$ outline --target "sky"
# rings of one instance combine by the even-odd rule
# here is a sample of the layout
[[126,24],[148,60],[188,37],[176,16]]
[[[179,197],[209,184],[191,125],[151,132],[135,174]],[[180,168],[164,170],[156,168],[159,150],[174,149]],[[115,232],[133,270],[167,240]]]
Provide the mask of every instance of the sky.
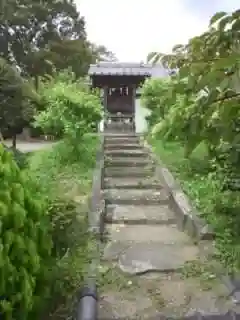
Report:
[[172,47],[177,44],[182,44],[187,43],[188,39],[201,33],[207,29],[210,17],[217,11],[231,11],[240,8],[240,0],[120,0],[76,0],[80,14],[84,16],[86,21],[86,29],[89,40],[97,44],[105,45],[110,50],[115,53],[119,61],[126,62],[136,62],[145,61],[148,53],[154,51],[166,53],[171,51]]

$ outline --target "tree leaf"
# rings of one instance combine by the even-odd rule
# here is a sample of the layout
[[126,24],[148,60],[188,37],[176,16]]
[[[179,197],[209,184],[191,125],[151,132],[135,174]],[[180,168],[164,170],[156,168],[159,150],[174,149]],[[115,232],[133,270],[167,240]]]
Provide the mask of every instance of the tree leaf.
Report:
[[216,12],[218,13],[214,14],[210,20],[210,24],[209,24],[210,26],[217,22],[217,21],[227,15],[227,12],[222,11],[220,12]]

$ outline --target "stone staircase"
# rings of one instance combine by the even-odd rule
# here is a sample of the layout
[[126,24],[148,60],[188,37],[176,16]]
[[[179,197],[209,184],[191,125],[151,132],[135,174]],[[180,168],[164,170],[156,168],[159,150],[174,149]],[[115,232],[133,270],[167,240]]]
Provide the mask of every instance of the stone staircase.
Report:
[[[198,246],[193,243],[192,239],[178,228],[176,215],[171,208],[171,197],[160,181],[155,176],[155,167],[146,150],[141,146],[138,135],[105,135],[105,144],[104,194],[106,206],[105,227],[107,241],[104,249],[101,268],[107,270],[102,284],[99,308],[100,319],[118,319],[122,318],[133,319],[145,319],[162,314],[169,316],[179,316],[198,311],[210,313],[223,312],[234,308],[233,303],[225,295],[225,288],[215,278],[212,270],[204,271],[200,274],[195,270],[204,269],[204,259],[201,254]],[[187,269],[191,276],[186,275]]]

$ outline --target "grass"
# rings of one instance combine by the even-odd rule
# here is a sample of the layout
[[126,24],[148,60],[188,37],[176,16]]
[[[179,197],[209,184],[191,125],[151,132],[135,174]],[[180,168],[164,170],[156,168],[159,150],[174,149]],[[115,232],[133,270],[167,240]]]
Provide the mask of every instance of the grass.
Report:
[[51,148],[37,151],[29,156],[28,161],[27,173],[37,182],[38,186],[37,190],[49,203],[51,221],[53,228],[53,237],[54,245],[61,250],[61,245],[64,248],[62,256],[56,255],[55,260],[55,264],[52,268],[52,273],[50,285],[52,287],[51,292],[51,296],[45,305],[44,312],[40,317],[48,320],[72,319],[71,313],[75,306],[76,291],[82,286],[85,274],[90,262],[89,254],[91,246],[91,240],[89,235],[86,216],[87,212],[87,200],[91,190],[91,185],[93,170],[95,166],[96,152],[99,141],[97,135],[86,135],[79,145],[73,147],[64,141],[61,141]]
[[91,185],[92,175],[92,171],[95,165],[95,158],[98,141],[98,137],[95,135],[87,135],[79,145],[77,148],[73,148],[63,141],[62,141],[55,145],[51,149],[39,150],[29,157],[29,164],[28,169],[35,177],[37,181],[39,181],[42,187],[41,189],[45,190],[47,194],[67,196],[69,198],[73,200],[77,197],[84,196],[89,193]]
[[149,142],[153,147],[154,151],[161,159],[181,184],[183,189],[189,197],[193,205],[198,209],[200,216],[204,218],[213,228],[216,234],[216,240],[215,244],[216,250],[216,259],[220,260],[228,270],[230,272],[238,271],[240,266],[240,192],[222,191],[221,181],[218,180],[211,168],[211,164],[208,159],[207,151],[203,143],[194,152],[189,159],[184,158],[184,153],[183,148],[179,143],[171,142],[163,142],[155,139],[149,138]]

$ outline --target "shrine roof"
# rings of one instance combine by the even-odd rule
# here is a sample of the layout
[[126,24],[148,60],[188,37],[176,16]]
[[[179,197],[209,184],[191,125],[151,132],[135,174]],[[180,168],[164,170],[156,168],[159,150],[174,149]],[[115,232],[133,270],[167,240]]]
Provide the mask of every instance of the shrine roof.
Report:
[[163,77],[168,76],[169,72],[165,69],[164,69],[162,65],[157,65],[138,63],[119,63],[101,62],[97,64],[91,65],[90,66],[88,73],[91,76],[139,76],[152,77],[150,76],[159,77]]

